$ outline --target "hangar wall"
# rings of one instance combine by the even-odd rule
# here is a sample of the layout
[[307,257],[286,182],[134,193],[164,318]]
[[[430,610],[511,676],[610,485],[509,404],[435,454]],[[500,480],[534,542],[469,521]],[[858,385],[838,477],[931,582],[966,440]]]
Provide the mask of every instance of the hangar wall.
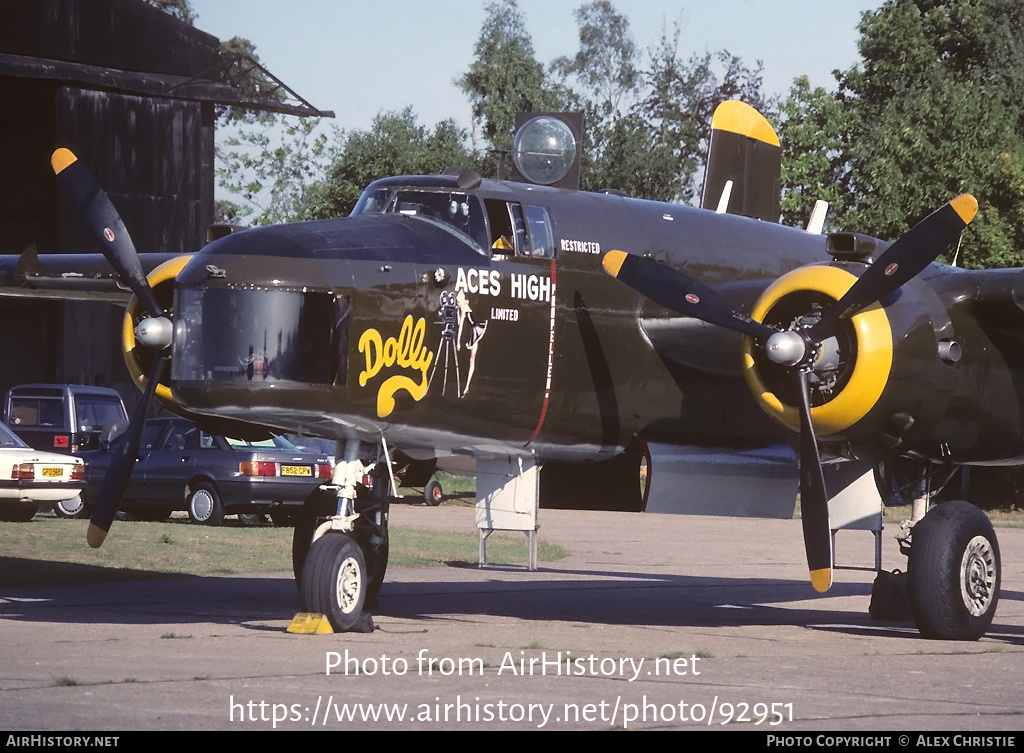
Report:
[[[5,167],[0,185],[0,254],[19,254],[34,243],[38,252],[91,253],[95,251],[79,222],[59,194],[48,159],[58,145],[71,148],[107,190],[141,252],[191,253],[202,245],[213,214],[214,101],[147,95],[166,76],[196,78],[216,65],[219,40],[137,0],[0,0],[0,161]],[[130,406],[137,399],[117,346],[122,310],[105,303],[0,300],[0,392],[27,381],[103,384],[119,389]]]

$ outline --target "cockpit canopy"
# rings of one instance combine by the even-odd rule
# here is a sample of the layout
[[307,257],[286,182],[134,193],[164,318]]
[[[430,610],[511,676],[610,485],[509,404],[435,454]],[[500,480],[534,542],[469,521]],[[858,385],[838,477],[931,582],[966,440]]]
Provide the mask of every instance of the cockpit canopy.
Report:
[[459,233],[464,240],[468,237],[484,254],[494,256],[529,256],[537,258],[550,258],[554,256],[554,237],[549,213],[544,207],[493,198],[487,198],[459,189],[435,185],[402,185],[389,182],[377,181],[364,191],[351,215],[398,214],[416,217],[440,224]]

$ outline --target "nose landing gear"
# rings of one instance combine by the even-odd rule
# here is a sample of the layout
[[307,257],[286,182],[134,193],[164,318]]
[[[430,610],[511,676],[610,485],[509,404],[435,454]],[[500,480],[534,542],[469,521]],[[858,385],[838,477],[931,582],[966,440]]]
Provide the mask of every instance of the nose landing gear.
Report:
[[325,615],[335,632],[373,632],[373,621],[365,607],[374,603],[383,582],[389,552],[388,529],[389,486],[386,459],[363,463],[360,453],[367,446],[355,440],[340,442],[338,457],[346,458],[337,465],[332,483],[321,487],[311,494],[296,517],[293,539],[293,565],[303,612]]

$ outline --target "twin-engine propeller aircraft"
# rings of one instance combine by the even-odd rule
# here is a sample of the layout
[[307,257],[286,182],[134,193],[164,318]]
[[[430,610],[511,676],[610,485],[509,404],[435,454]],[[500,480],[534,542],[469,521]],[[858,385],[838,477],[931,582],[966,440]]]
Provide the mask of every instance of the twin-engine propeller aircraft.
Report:
[[[777,225],[779,142],[765,119],[742,103],[728,102],[716,112],[704,203],[720,211],[627,198],[617,191],[587,193],[570,188],[578,134],[551,114],[534,117],[518,132],[512,155],[521,181],[490,180],[453,168],[440,175],[384,178],[367,187],[350,218],[232,231],[187,258],[139,257],[110,201],[71,151],[60,149],[52,157],[59,184],[97,239],[110,266],[131,289],[122,338],[126,361],[144,396],[93,508],[88,543],[99,547],[109,530],[137,452],[144,417],[152,400],[225,434],[278,430],[331,437],[339,443],[334,479],[308,499],[296,523],[293,556],[304,610],[325,613],[337,630],[351,629],[382,582],[388,554],[388,487],[395,470],[423,479],[445,458],[465,456],[516,479],[540,467],[532,498],[542,505],[679,512],[678,498],[693,494],[680,454],[713,456],[702,467],[724,467],[700,501],[711,515],[728,486],[745,477],[750,495],[790,476],[790,515],[798,484],[808,567],[814,588],[824,592],[832,582],[833,554],[825,464],[847,457],[879,468],[880,485],[890,492],[897,467],[930,479],[934,468],[1024,461],[1024,314],[1017,302],[1018,270],[971,272],[932,263],[970,223],[978,204],[967,194],[936,210],[892,244],[852,233],[823,236]],[[925,637],[977,640],[991,624],[998,600],[1000,568],[997,540],[985,514],[963,501],[939,503],[917,524],[909,541],[909,597],[915,622]],[[0,259],[0,278],[8,295],[116,298],[116,281],[97,256],[25,256]],[[747,499],[737,509],[756,513],[756,500]]]

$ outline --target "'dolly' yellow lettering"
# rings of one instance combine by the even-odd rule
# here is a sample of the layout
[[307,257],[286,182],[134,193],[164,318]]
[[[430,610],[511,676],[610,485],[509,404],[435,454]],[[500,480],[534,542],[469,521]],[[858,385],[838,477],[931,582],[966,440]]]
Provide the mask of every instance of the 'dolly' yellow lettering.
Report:
[[427,371],[434,357],[424,345],[426,322],[422,317],[414,325],[412,316],[406,316],[397,339],[392,337],[384,340],[376,329],[368,328],[359,338],[358,349],[366,356],[366,368],[360,373],[359,380],[360,386],[365,386],[368,380],[376,376],[383,367],[395,366],[420,371],[420,379],[418,383],[412,378],[402,375],[392,376],[383,382],[378,390],[377,410],[379,417],[385,417],[391,413],[395,406],[394,394],[399,390],[405,389],[418,402],[426,394],[428,383]]

